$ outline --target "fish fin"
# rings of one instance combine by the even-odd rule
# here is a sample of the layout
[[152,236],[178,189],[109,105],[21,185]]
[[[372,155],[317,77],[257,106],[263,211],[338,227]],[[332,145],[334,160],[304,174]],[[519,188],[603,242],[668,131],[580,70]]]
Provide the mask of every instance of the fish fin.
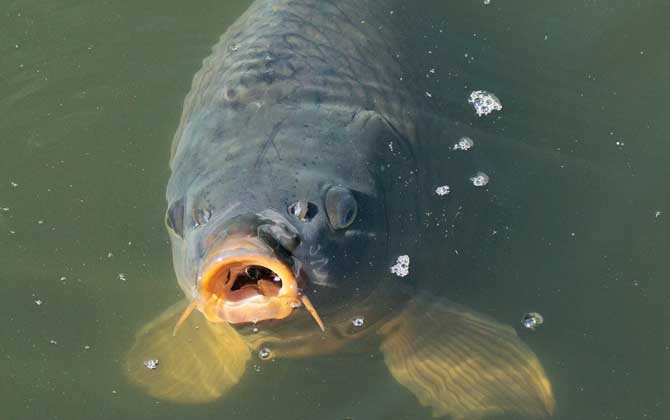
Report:
[[[183,320],[177,335],[173,337],[173,328],[188,303],[185,300],[174,305],[144,326],[136,333],[133,344],[126,356],[126,373],[130,382],[138,386],[155,398],[183,403],[201,403],[220,398],[241,379],[251,354],[247,345],[235,329],[227,323],[215,324],[206,321],[202,315],[194,314]],[[150,369],[145,366],[145,361],[152,359],[159,361],[156,369]]]
[[553,414],[555,404],[551,385],[536,355],[521,341],[512,327],[502,324],[463,306],[427,297],[419,297],[413,299],[400,314],[383,325],[379,332],[382,336],[381,348],[385,362],[393,377],[415,395],[423,406],[432,408],[434,417],[449,415],[453,419],[469,419],[511,413],[530,418],[544,418]]

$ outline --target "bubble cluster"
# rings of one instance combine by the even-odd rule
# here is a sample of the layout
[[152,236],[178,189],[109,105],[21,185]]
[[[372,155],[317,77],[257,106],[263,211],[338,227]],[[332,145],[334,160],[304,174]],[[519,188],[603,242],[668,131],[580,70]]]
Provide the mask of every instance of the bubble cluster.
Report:
[[144,366],[148,369],[153,370],[158,368],[159,363],[158,359],[148,359],[143,362]]
[[450,193],[450,188],[448,185],[444,185],[436,188],[435,193],[440,196],[442,196],[446,195]]
[[473,184],[473,185],[477,187],[481,187],[486,185],[489,183],[490,179],[488,175],[482,172],[478,172],[475,176],[471,177],[470,180]]
[[409,269],[410,259],[408,255],[402,255],[397,258],[396,263],[390,268],[390,272],[400,277],[406,277],[409,273]]
[[470,149],[474,146],[474,143],[472,139],[468,137],[461,137],[457,143],[453,145],[453,150],[461,150],[466,151]]
[[499,111],[502,109],[502,105],[500,101],[494,94],[484,91],[472,91],[469,97],[468,102],[473,105],[478,116],[487,115],[494,111]]

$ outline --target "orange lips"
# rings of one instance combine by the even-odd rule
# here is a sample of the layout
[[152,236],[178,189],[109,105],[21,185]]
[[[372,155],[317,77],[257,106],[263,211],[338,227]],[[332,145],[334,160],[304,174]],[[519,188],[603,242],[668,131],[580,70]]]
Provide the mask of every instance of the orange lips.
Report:
[[[199,290],[199,298],[190,308],[197,307],[210,322],[227,322],[232,324],[254,322],[272,319],[282,319],[288,317],[294,309],[304,305],[322,330],[324,329],[322,321],[308,298],[300,293],[296,280],[291,270],[273,255],[272,249],[260,240],[253,237],[229,238],[205,260]],[[188,308],[180,322],[190,313]]]

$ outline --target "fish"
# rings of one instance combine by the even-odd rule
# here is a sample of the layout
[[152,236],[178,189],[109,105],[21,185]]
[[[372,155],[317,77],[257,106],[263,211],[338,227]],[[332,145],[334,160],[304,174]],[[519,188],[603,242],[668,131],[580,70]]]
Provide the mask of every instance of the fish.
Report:
[[[396,1],[256,0],[224,33],[194,77],[172,145],[165,220],[171,243],[175,275],[185,297],[139,329],[126,356],[125,372],[130,382],[155,398],[186,404],[200,404],[225,397],[245,376],[253,357],[305,359],[361,347],[378,349],[391,376],[437,417],[478,418],[510,413],[527,417],[549,417],[556,408],[550,380],[535,353],[519,338],[514,329],[472,309],[423,290],[407,277],[399,278],[389,268],[400,254],[419,255],[429,245],[421,240],[421,208],[427,208],[428,184],[432,168],[420,158],[435,132],[449,127],[417,79],[408,76],[418,61],[412,39],[416,39],[415,11]],[[143,362],[156,359],[152,370]]]

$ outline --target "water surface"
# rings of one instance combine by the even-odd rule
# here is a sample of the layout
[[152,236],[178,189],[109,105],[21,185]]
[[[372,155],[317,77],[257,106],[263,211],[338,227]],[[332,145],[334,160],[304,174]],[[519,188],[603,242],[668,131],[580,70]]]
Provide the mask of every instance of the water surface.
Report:
[[[436,199],[425,222],[431,227],[422,261],[436,261],[419,270],[421,286],[513,325],[542,361],[555,388],[559,419],[668,418],[670,410],[666,375],[670,367],[668,235],[670,160],[667,69],[670,64],[668,6],[662,1],[580,1],[545,2],[492,0],[489,6],[478,0],[428,4],[424,37],[415,47],[435,53],[434,99],[449,105],[446,117],[459,128],[441,140],[450,144],[465,134],[476,140],[470,163],[491,175],[489,188]],[[0,20],[0,226],[0,320],[0,399],[4,419],[92,419],[321,418],[326,419],[431,418],[410,393],[392,380],[378,354],[342,354],[305,361],[275,361],[255,370],[223,401],[192,407],[155,401],[127,384],[123,374],[124,354],[136,329],[180,297],[172,269],[163,218],[169,144],[193,75],[217,38],[249,3],[204,1],[191,5],[175,1],[50,1],[19,0],[5,3]],[[492,90],[503,100],[503,110],[490,118],[477,118],[464,100],[472,89]],[[546,323],[534,333],[523,330],[518,320],[530,309],[543,313]],[[448,211],[455,225],[438,224],[441,211]],[[435,187],[446,183],[436,172]],[[430,70],[416,68],[422,77]]]

